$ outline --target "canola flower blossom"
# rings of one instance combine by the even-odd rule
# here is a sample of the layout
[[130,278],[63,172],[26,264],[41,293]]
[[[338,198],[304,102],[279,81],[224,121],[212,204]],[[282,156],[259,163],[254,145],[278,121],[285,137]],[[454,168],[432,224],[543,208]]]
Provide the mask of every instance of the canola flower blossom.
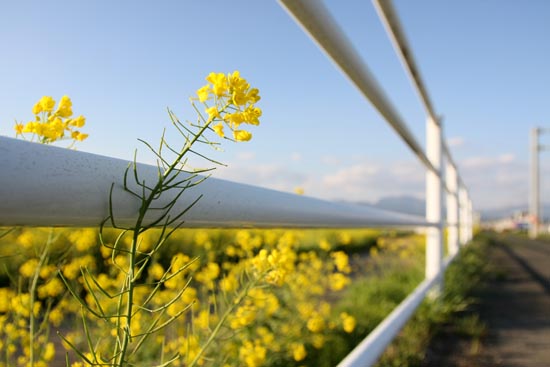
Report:
[[65,139],[73,139],[73,144],[77,141],[84,141],[88,136],[88,134],[82,133],[79,129],[85,126],[86,121],[85,117],[81,115],[73,118],[72,101],[68,96],[64,95],[60,100],[57,108],[55,108],[56,102],[51,96],[44,96],[33,106],[32,113],[35,115],[34,120],[30,121],[25,124],[21,122],[16,122],[14,128],[17,137],[21,137],[25,138],[25,134],[31,134],[31,142],[35,139],[44,144],[48,144]]
[[211,124],[211,128],[219,137],[226,138],[225,128],[228,128],[232,133],[232,139],[236,141],[248,141],[252,138],[252,134],[248,131],[241,128],[242,124],[254,125],[256,126],[260,124],[260,118],[262,114],[262,110],[254,105],[260,100],[259,90],[251,87],[247,80],[241,77],[239,70],[228,74],[211,72],[206,78],[207,84],[196,91],[197,97],[192,99],[204,104],[207,117],[206,122]]

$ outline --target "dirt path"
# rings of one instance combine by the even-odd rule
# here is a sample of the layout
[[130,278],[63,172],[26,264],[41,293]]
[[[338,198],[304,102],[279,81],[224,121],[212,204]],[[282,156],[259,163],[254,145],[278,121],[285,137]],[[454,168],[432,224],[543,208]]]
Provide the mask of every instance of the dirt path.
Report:
[[543,367],[550,366],[550,243],[529,240],[522,237],[510,236],[495,236],[495,243],[489,248],[489,260],[497,275],[487,281],[486,286],[475,295],[480,301],[473,310],[478,313],[482,322],[487,325],[486,335],[482,338],[480,347],[476,354],[472,353],[471,342],[452,335],[443,335],[432,347],[430,360],[427,366],[488,367],[494,366],[505,367]]

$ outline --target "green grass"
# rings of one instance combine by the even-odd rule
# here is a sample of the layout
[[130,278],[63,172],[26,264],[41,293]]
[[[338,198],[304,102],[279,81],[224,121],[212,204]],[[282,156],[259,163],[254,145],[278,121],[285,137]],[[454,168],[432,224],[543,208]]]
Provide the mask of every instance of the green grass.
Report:
[[477,315],[465,312],[475,300],[471,295],[474,288],[478,287],[487,275],[489,270],[486,261],[486,253],[489,240],[481,233],[468,247],[464,248],[447,270],[445,277],[445,287],[441,298],[435,301],[425,300],[394,342],[388,348],[378,363],[377,367],[421,366],[424,359],[426,350],[432,338],[446,325],[452,325],[458,334],[472,339],[472,349],[474,353],[479,347],[479,340],[485,332],[485,326],[479,319]]
[[[470,295],[473,288],[479,285],[487,273],[485,255],[488,239],[480,234],[468,247],[464,248],[447,270],[445,277],[445,288],[440,298],[434,301],[425,300],[398,336],[389,346],[377,364],[378,367],[406,367],[421,366],[430,341],[444,325],[455,323],[459,333],[472,339],[472,352],[476,352],[479,347],[479,340],[485,332],[485,326],[478,317],[464,312],[474,300]],[[315,360],[308,359],[308,365],[314,366],[327,367],[336,365],[360,342],[422,281],[424,274],[423,254],[405,259],[390,254],[381,256],[373,261],[364,277],[356,280],[345,292],[335,308],[335,312],[346,312],[357,318],[357,326],[352,334],[336,333],[330,335],[327,347],[317,352]]]

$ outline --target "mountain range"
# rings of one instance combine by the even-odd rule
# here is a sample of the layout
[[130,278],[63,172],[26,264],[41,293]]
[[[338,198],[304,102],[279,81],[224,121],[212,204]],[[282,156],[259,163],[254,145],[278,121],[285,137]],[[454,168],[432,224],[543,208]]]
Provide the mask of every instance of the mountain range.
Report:
[[[367,205],[386,210],[394,211],[408,214],[424,216],[425,214],[425,203],[424,199],[420,199],[412,196],[394,196],[390,197],[384,197],[375,202],[357,202],[354,204]],[[528,204],[523,205],[507,206],[506,207],[475,210],[480,214],[482,221],[492,220],[510,217],[519,212],[523,212],[528,211]],[[550,214],[550,204],[544,204],[541,209],[544,217],[548,217]]]

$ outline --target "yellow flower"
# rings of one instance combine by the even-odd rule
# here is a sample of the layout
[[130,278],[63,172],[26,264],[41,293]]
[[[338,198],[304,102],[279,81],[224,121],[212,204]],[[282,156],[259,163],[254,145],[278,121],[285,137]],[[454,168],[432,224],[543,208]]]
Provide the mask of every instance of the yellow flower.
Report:
[[197,90],[197,95],[199,99],[200,102],[202,103],[209,99],[210,91],[211,93],[210,85],[208,84],[204,86]]
[[29,278],[33,276],[34,276],[36,270],[39,264],[39,260],[35,258],[28,260],[20,266],[19,271],[22,276]]
[[225,136],[224,133],[224,127],[222,123],[216,124],[218,125],[213,126],[213,130],[214,130],[216,134],[223,138]]
[[246,367],[259,367],[263,365],[265,361],[267,351],[265,347],[261,346],[258,342],[254,343],[250,341],[245,341],[241,347],[239,351],[239,356],[241,360],[245,363]]
[[315,349],[320,349],[323,347],[325,342],[325,338],[323,334],[316,334],[312,336],[312,343]]
[[230,273],[224,278],[220,281],[220,285],[221,289],[225,292],[232,292],[236,290],[238,288],[239,284],[237,277],[232,273]]
[[194,319],[193,325],[201,329],[207,329],[209,328],[210,320],[210,312],[207,310],[201,310],[197,316]]
[[54,141],[64,136],[65,125],[59,117],[51,118],[49,122],[43,125],[44,127],[42,134],[45,137],[53,141]]
[[244,130],[234,130],[233,133],[234,139],[237,141],[247,141],[251,140],[252,136],[253,135],[249,132]]
[[219,117],[219,112],[216,106],[213,106],[206,109],[206,113],[208,114],[208,122],[212,121],[217,117]]
[[149,275],[155,280],[160,280],[164,275],[165,271],[161,264],[157,263],[153,263],[155,264],[151,265],[148,271],[149,271]]
[[32,112],[36,115],[40,113],[41,111],[42,113],[42,107],[40,103],[41,102],[37,102],[33,107]]
[[329,274],[329,283],[331,290],[336,291],[342,290],[344,288],[349,284],[350,280],[350,279],[345,276],[344,274],[340,273]]
[[23,133],[24,125],[23,123],[16,123],[14,127],[14,129],[18,135]]
[[237,106],[246,104],[248,100],[247,99],[247,95],[241,90],[234,90],[232,96],[232,100],[233,104],[237,105]]
[[63,312],[58,308],[54,308],[56,309],[51,310],[48,316],[48,320],[55,326],[58,327],[61,323],[62,322],[64,317]]
[[218,277],[220,272],[220,268],[218,264],[210,262],[198,273],[196,275],[195,279],[199,282],[203,284],[209,289],[214,289],[215,285],[213,281]]
[[81,115],[76,118],[71,120],[70,121],[69,125],[81,128],[82,127],[85,125],[85,117]]
[[43,356],[44,360],[49,362],[50,361],[54,358],[55,354],[55,349],[54,344],[50,342],[51,343],[47,343],[44,349],[44,353]]
[[15,295],[13,291],[11,289],[7,288],[0,288],[0,313],[7,313],[10,307],[10,299]]
[[261,109],[252,105],[250,105],[245,109],[244,114],[244,121],[249,124],[254,125],[259,125],[259,118],[262,114],[262,113]]
[[319,242],[319,246],[322,250],[327,251],[329,251],[331,248],[331,246],[329,242],[325,239],[321,239]]
[[325,327],[325,321],[319,314],[315,313],[314,314],[307,322],[307,329],[312,332],[315,333],[322,332]]
[[349,263],[349,258],[347,254],[342,251],[332,252],[331,256],[334,260],[334,263],[336,267],[339,272],[347,273],[351,273],[351,269]]
[[45,279],[49,278],[57,269],[55,265],[44,265],[40,270],[40,274],[39,272],[40,278]]
[[245,327],[251,324],[256,319],[257,313],[257,309],[252,306],[252,305],[248,303],[239,307],[236,311],[232,318],[230,322],[230,327],[235,330]]
[[52,97],[48,96],[44,96],[40,99],[39,103],[40,107],[43,112],[52,112],[55,105],[55,101]]
[[249,85],[244,78],[240,77],[240,72],[235,70],[232,74],[228,74],[227,78],[229,83],[229,87],[233,90],[245,90],[249,88]]
[[304,195],[304,189],[301,187],[296,187],[294,190],[294,192],[298,195]]
[[63,282],[57,278],[53,278],[43,285],[39,286],[37,290],[38,296],[43,299],[51,297],[55,297],[63,292],[65,289]]
[[356,321],[354,317],[350,315],[345,312],[344,312],[340,314],[341,321],[342,319],[343,328],[345,332],[350,333],[354,330],[356,325]]
[[72,102],[68,96],[64,95],[59,102],[59,105],[57,110],[56,113],[58,116],[66,118],[71,116],[73,112],[72,111]]
[[234,129],[238,128],[240,124],[244,122],[244,118],[243,114],[239,112],[235,112],[235,113],[225,115],[224,119],[232,129]]
[[85,134],[78,131],[75,131],[71,133],[71,136],[74,140],[81,141],[85,140],[89,135],[90,134]]
[[37,138],[40,143],[49,144],[62,139],[65,135],[65,131],[69,132],[74,140],[81,141],[85,140],[89,134],[84,134],[78,131],[73,130],[74,127],[82,127],[85,123],[85,119],[82,115],[74,119],[68,118],[73,115],[72,106],[72,101],[68,96],[64,95],[59,102],[58,107],[53,114],[56,102],[51,96],[43,96],[33,107],[32,111],[35,116],[35,120],[31,121],[24,125],[21,123],[16,123],[14,127],[17,135],[27,133],[34,134],[33,139]]
[[42,128],[42,124],[38,122],[32,121],[30,122],[28,122],[24,127],[22,131],[24,133],[34,133],[38,135],[41,135]]
[[249,103],[253,104],[259,101],[261,98],[259,95],[259,90],[256,88],[252,88],[247,94],[247,99]]
[[226,93],[228,89],[228,85],[226,77],[223,73],[210,73],[206,79],[208,81],[213,84],[212,85],[212,90],[214,94],[218,97],[222,96]]
[[291,345],[292,353],[294,360],[298,362],[303,360],[307,355],[306,349],[302,343],[294,343]]

